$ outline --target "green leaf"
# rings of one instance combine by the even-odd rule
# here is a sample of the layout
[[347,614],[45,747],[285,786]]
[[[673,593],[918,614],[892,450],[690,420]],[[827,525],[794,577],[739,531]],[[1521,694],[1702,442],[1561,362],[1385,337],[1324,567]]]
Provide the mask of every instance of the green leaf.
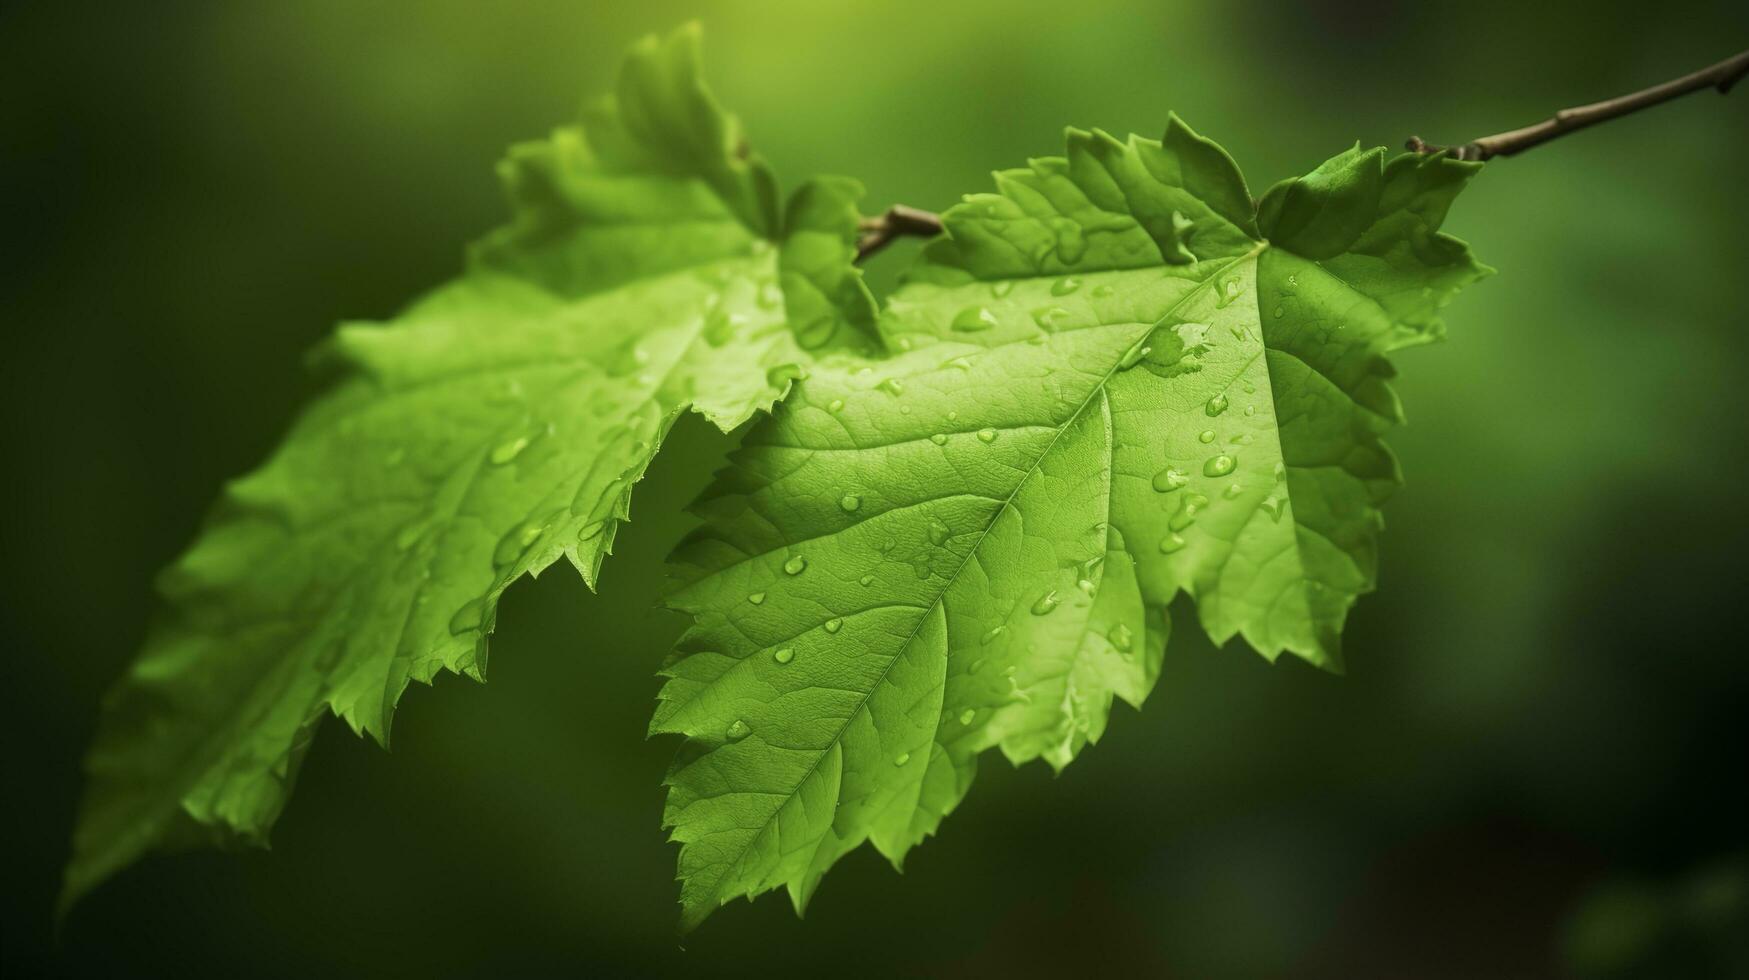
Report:
[[466,273],[384,325],[345,325],[316,358],[337,377],[262,468],[230,484],[194,545],[161,576],[165,605],[139,657],[107,700],[62,898],[66,904],[152,846],[234,840],[263,843],[288,794],[316,724],[331,711],[387,743],[395,703],[410,680],[428,682],[442,669],[482,678],[498,597],[511,582],[566,557],[592,586],[637,482],[675,418],[690,406],[726,431],[772,405],[812,358],[808,348],[866,348],[870,303],[853,269],[856,186],[839,180],[805,186],[780,224],[773,178],[700,83],[696,28],[639,43],[622,69],[616,95],[587,111],[583,124],[513,149],[501,167],[515,217],[473,249]]
[[683,917],[692,926],[725,900],[784,886],[802,910],[828,866],[866,839],[897,865],[965,795],[985,748],[1061,767],[1104,731],[1113,697],[1138,705],[1157,678],[1168,630],[1166,606],[1181,590],[1194,597],[1203,628],[1219,643],[1239,633],[1268,658],[1289,650],[1320,666],[1339,666],[1339,635],[1350,603],[1374,586],[1379,505],[1400,481],[1380,434],[1399,417],[1385,354],[1439,334],[1437,311],[1457,289],[1487,273],[1461,243],[1437,231],[1452,198],[1478,167],[1448,159],[1352,151],[1270,191],[1256,208],[1232,159],[1174,117],[1162,142],[1070,131],[1066,155],[997,175],[998,194],[973,195],[944,215],[948,235],[934,242],[878,321],[892,359],[820,366],[746,442],[696,507],[707,523],[675,554],[682,581],[669,603],[696,618],[670,665],[651,731],[687,737],[671,772],[665,820],[680,843]]

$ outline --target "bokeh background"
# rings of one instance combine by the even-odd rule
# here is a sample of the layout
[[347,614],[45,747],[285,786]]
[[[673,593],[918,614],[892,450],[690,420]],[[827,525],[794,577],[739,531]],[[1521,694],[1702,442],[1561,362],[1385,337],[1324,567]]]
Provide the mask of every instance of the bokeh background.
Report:
[[[391,755],[331,724],[320,736],[270,852],[155,857],[90,896],[56,931],[50,914],[99,697],[141,641],[153,572],[185,545],[221,480],[256,464],[312,389],[298,359],[339,319],[382,317],[457,270],[462,245],[501,219],[492,165],[506,143],[544,133],[605,87],[630,40],[699,17],[714,87],[784,177],[846,172],[866,180],[871,211],[895,201],[939,209],[1025,157],[1054,151],[1065,123],[1158,134],[1171,108],[1230,148],[1258,190],[1351,144],[1467,140],[1705,65],[1749,44],[1749,5],[1611,0],[1525,4],[881,1],[299,3],[13,4],[0,14],[4,476],[5,974],[424,976],[727,974],[1077,975],[1093,969],[1188,977],[1745,976],[1749,664],[1744,657],[1749,317],[1749,91],[1692,97],[1489,166],[1449,223],[1500,271],[1449,309],[1450,342],[1399,359],[1410,425],[1393,438],[1410,483],[1389,508],[1381,590],[1353,614],[1344,679],[1178,631],[1146,712],[1120,711],[1107,737],[1060,777],[989,760],[970,799],[897,875],[866,848],[834,870],[804,923],[776,896],[726,907],[694,935],[679,935],[658,781],[674,745],[643,738],[659,661],[681,624],[651,610],[666,550],[690,525],[680,512],[731,442],[689,419],[654,466],[597,596],[561,569],[506,596],[489,687],[450,677],[408,693]],[[873,264],[883,289],[909,255],[900,247]]]

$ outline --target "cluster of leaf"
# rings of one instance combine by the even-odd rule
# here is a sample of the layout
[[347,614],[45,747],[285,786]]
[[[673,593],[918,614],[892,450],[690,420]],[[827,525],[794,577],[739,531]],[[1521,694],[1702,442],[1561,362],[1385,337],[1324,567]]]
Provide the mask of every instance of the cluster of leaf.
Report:
[[996,174],[997,193],[968,195],[880,309],[854,268],[858,186],[841,178],[808,181],[780,205],[775,179],[700,83],[695,29],[634,49],[613,96],[546,140],[514,147],[501,167],[514,217],[472,248],[465,273],[385,324],[344,325],[317,357],[334,379],[263,467],[229,485],[194,545],[162,575],[163,609],[140,656],[108,698],[63,898],[69,902],[152,847],[267,838],[317,724],[330,712],[386,743],[394,707],[407,684],[445,669],[481,678],[498,598],[510,582],[567,558],[592,586],[637,482],[678,414],[695,409],[727,432],[766,411],[696,507],[705,523],[678,549],[672,606],[694,617],[666,671],[652,730],[685,737],[666,784],[688,925],[731,898],[787,886],[799,910],[832,862],[867,839],[897,864],[966,794],[985,749],[1061,767],[1103,732],[1114,696],[1139,705],[1159,674],[1173,596],[1188,591],[1208,634],[1338,668],[1341,625],[1354,599],[1374,586],[1380,504],[1400,480],[1381,435],[1399,416],[1387,353],[1440,336],[1439,307],[1487,271],[1438,226],[1477,164],[1353,149],[1255,199],[1227,153],[1173,118],[1161,142],[1070,130],[1065,154]]

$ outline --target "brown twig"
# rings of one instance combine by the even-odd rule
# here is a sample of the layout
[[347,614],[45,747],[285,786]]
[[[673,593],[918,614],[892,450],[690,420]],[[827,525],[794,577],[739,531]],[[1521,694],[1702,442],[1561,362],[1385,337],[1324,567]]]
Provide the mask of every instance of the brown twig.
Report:
[[900,236],[933,237],[942,233],[943,225],[938,214],[903,205],[893,205],[882,215],[861,220],[856,261],[861,262]]
[[1417,153],[1431,153],[1449,149],[1455,158],[1463,160],[1485,160],[1498,156],[1510,156],[1563,135],[1661,103],[1698,90],[1715,87],[1722,95],[1749,72],[1749,49],[1707,68],[1631,94],[1578,107],[1560,110],[1551,118],[1529,126],[1481,138],[1459,146],[1449,147],[1426,143],[1418,135],[1407,140],[1407,149]]

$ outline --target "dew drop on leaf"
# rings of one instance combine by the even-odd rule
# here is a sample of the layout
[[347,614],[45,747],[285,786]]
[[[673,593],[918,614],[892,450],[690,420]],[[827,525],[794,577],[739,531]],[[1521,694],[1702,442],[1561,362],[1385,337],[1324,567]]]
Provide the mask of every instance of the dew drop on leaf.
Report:
[[1114,647],[1121,652],[1129,652],[1132,648],[1133,639],[1131,630],[1124,624],[1120,623],[1111,627],[1107,633],[1107,637]]
[[1208,502],[1208,497],[1194,493],[1187,496],[1182,500],[1179,509],[1169,518],[1168,525],[1172,531],[1182,531],[1195,521],[1199,512]]
[[999,625],[992,628],[983,634],[980,639],[980,645],[989,645],[994,642],[1002,635],[1006,632],[1006,625]]
[[1057,608],[1061,601],[1056,591],[1052,590],[1047,592],[1034,602],[1030,610],[1033,615],[1045,615]]
[[828,404],[828,411],[835,413],[839,412],[844,408],[844,403],[842,399],[833,398]]
[[865,587],[872,585],[875,580],[874,576],[865,574],[859,580],[859,584]]
[[1060,329],[1068,321],[1070,314],[1061,307],[1046,307],[1034,310],[1032,314],[1033,321],[1042,329],[1049,330]]
[[495,465],[503,465],[512,461],[525,450],[531,441],[529,436],[523,435],[501,443],[492,450],[489,456],[490,462]]
[[800,555],[793,555],[782,566],[785,573],[792,576],[800,574],[807,566],[807,562],[806,558]]
[[1217,394],[1209,399],[1204,406],[1205,414],[1210,417],[1216,417],[1223,413],[1229,406],[1229,398],[1224,394]]
[[846,512],[853,512],[859,509],[861,502],[861,498],[855,494],[846,494],[840,498],[839,504],[842,510]]
[[961,310],[954,318],[951,324],[951,329],[960,332],[977,332],[991,329],[998,326],[998,322],[989,309],[982,307],[968,307]]
[[1189,478],[1187,474],[1176,468],[1168,468],[1160,471],[1153,476],[1151,485],[1155,491],[1163,493],[1173,492],[1187,485]]
[[936,433],[929,437],[931,442],[938,446],[943,445],[948,441],[948,437],[944,434],[940,433]]
[[879,383],[876,387],[892,396],[897,397],[903,394],[904,388],[903,384],[897,379],[893,378],[888,378]]
[[1225,454],[1218,454],[1205,461],[1202,470],[1204,475],[1210,477],[1218,477],[1230,474],[1236,467],[1236,460],[1233,456]]
[[911,756],[909,752],[903,752],[894,758],[894,765],[901,767],[907,764],[910,760]]
[[1161,553],[1168,554],[1174,553],[1185,547],[1186,541],[1182,536],[1176,533],[1172,533],[1162,538],[1157,546]]
[[843,619],[834,617],[828,620],[824,624],[824,629],[829,634],[836,634],[843,627]]
[[740,741],[751,733],[751,728],[744,720],[736,719],[726,728],[725,737],[732,742]]
[[928,527],[928,536],[931,542],[938,546],[943,545],[951,534],[950,529],[938,519],[932,518]]
[[756,592],[748,595],[748,602],[755,605],[760,605],[766,600],[766,592]]
[[995,430],[991,428],[983,428],[978,431],[977,438],[982,442],[988,444],[993,442],[997,438],[997,434]]
[[792,648],[783,648],[776,651],[773,655],[773,659],[780,664],[788,664],[793,660],[794,652]]
[[1281,498],[1269,497],[1262,501],[1260,506],[1271,518],[1275,522],[1279,522],[1284,509],[1284,502]]
[[476,630],[482,625],[485,606],[483,599],[477,598],[463,605],[452,617],[448,625],[452,635],[459,635]]
[[1051,295],[1059,297],[1073,293],[1080,287],[1081,283],[1079,278],[1071,276],[1056,280],[1050,288]]
[[976,717],[976,713],[975,709],[967,708],[960,713],[958,720],[962,726],[969,726]]
[[1199,441],[1205,444],[1212,443],[1215,438],[1215,434],[1213,430],[1203,430],[1198,437]]

